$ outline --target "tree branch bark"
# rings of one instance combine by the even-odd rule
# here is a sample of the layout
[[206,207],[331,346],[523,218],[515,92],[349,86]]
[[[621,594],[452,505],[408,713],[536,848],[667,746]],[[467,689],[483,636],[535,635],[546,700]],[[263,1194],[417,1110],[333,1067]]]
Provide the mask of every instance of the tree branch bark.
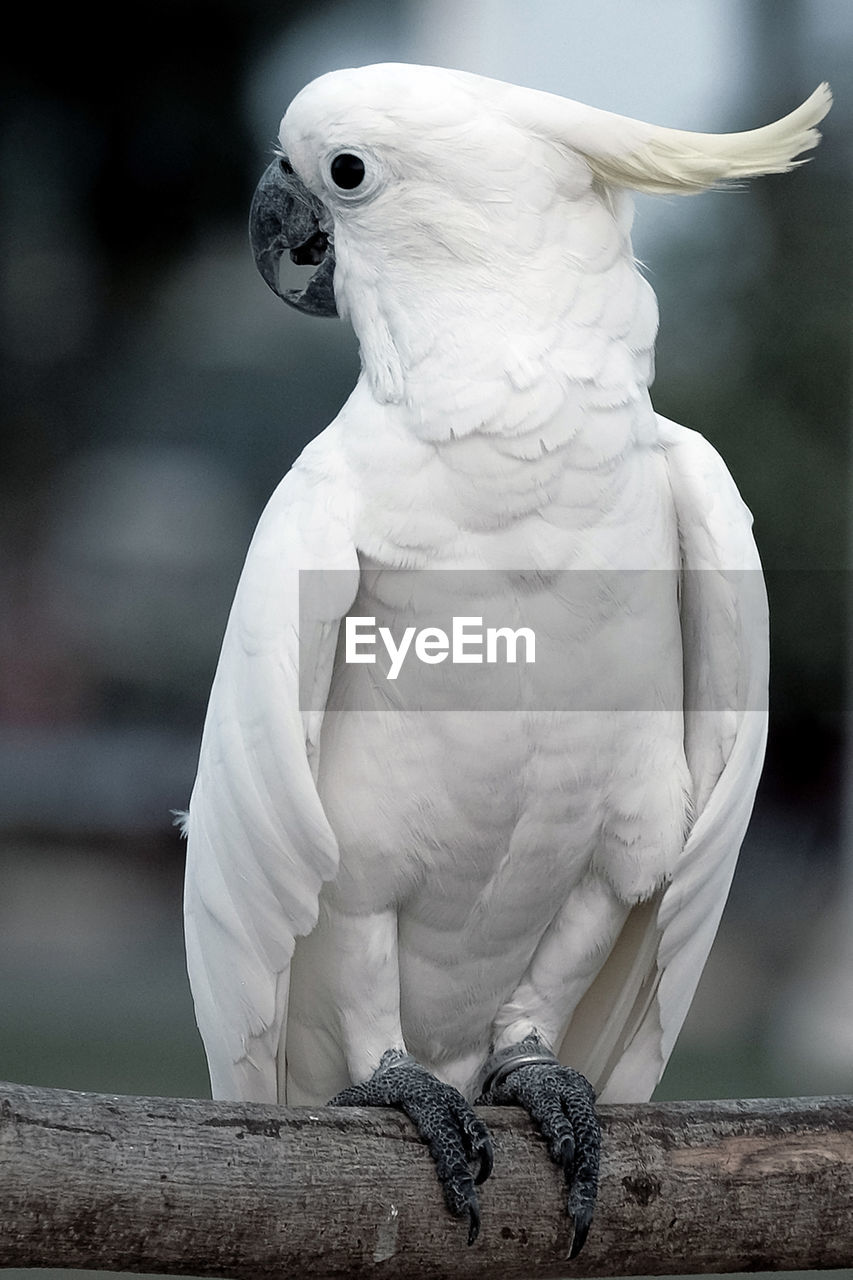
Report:
[[586,1248],[572,1265],[567,1264],[570,1237],[561,1180],[525,1115],[512,1108],[487,1109],[496,1152],[495,1175],[481,1188],[482,1232],[474,1247],[465,1246],[465,1227],[447,1215],[429,1156],[404,1115],[391,1111],[290,1108],[193,1100],[102,1096],[0,1083],[0,1266],[89,1268],[249,1278],[360,1276],[380,1280],[642,1275],[841,1267],[853,1261],[853,1098],[666,1103],[600,1107],[604,1134],[600,1199]]

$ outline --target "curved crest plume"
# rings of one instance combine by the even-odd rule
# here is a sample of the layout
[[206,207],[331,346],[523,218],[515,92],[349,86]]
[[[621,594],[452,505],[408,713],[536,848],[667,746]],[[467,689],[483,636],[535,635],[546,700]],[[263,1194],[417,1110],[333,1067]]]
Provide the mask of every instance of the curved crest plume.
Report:
[[597,178],[604,183],[654,194],[693,194],[719,182],[788,171],[799,163],[797,157],[816,146],[821,138],[816,126],[830,110],[832,95],[828,84],[822,83],[804,103],[782,119],[749,131],[717,134],[685,131],[652,125],[553,95],[506,85],[503,106],[513,118],[531,132],[583,154]]

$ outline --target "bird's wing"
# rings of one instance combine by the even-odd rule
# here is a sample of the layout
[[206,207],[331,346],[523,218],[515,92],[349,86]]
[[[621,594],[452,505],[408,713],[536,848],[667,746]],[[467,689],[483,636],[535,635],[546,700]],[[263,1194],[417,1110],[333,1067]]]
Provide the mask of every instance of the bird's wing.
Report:
[[578,1008],[561,1047],[561,1057],[588,1075],[604,1101],[641,1101],[649,1098],[663,1071],[688,1010],[715,935],[752,808],[762,766],[767,728],[768,638],[767,603],[760,563],[751,532],[751,517],[718,453],[699,435],[659,417],[661,443],[666,452],[671,489],[678,521],[682,566],[680,586],[684,671],[685,749],[696,795],[694,821],[670,882],[655,898],[635,908],[608,960]]
[[197,777],[186,822],[187,856],[185,919],[188,967],[198,1023],[207,1053],[214,1097],[276,1102],[276,1063],[286,1018],[290,960],[296,937],[310,932],[317,920],[320,884],[336,875],[339,849],[316,790],[314,760],[333,666],[340,620],[352,604],[358,584],[358,560],[346,516],[347,494],[307,459],[318,438],[277,488],[258,524],[235,597],[210,698]]

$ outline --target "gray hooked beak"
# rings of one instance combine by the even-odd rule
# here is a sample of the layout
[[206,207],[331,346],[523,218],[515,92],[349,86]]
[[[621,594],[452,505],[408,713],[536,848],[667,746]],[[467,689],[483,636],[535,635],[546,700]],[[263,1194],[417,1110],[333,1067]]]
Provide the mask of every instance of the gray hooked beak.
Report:
[[[317,316],[337,316],[333,282],[335,263],[334,251],[327,235],[320,227],[326,211],[321,201],[307,189],[284,157],[278,157],[268,167],[260,179],[252,201],[249,223],[250,242],[258,270],[274,293],[296,309]],[[295,264],[315,264],[317,268],[304,289],[279,289],[278,263],[286,250]]]

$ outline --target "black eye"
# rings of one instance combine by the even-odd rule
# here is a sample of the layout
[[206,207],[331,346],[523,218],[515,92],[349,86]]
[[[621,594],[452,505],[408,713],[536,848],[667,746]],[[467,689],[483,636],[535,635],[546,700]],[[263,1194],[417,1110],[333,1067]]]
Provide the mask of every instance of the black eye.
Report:
[[332,160],[330,168],[331,176],[336,186],[347,191],[357,188],[361,183],[365,175],[365,166],[362,160],[354,154],[345,152],[338,155]]
[[282,173],[286,175],[292,175],[294,172],[293,168],[288,159],[284,156],[279,156],[279,167]]

